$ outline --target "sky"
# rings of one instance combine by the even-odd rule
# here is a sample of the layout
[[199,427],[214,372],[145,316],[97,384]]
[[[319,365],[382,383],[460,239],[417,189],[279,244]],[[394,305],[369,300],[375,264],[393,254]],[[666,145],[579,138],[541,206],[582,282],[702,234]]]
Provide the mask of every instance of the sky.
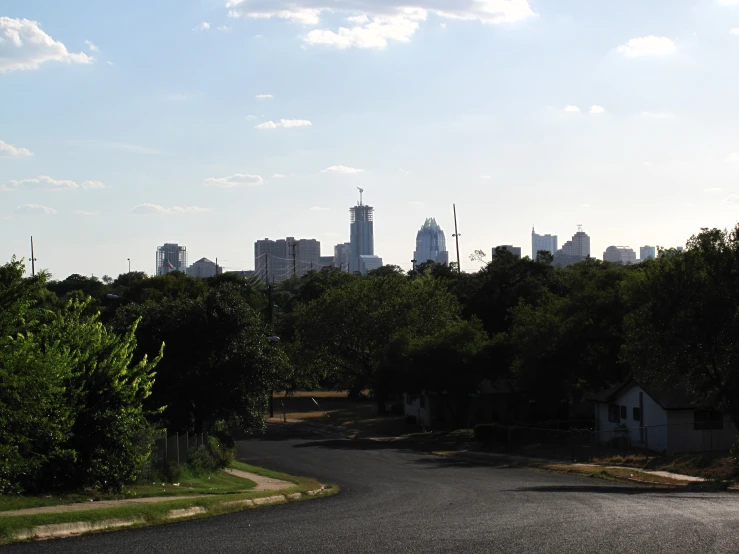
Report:
[[207,256],[229,270],[253,269],[255,239],[292,237],[319,239],[323,255],[332,255],[334,244],[349,241],[349,210],[363,187],[365,202],[375,207],[375,252],[387,263],[410,269],[416,234],[427,217],[435,217],[446,233],[450,257],[454,259],[452,206],[456,203],[463,270],[477,269],[469,254],[503,244],[521,246],[525,255],[531,252],[531,229],[558,235],[561,245],[582,226],[591,237],[592,255],[600,259],[607,246],[679,246],[703,227],[733,228],[739,209],[739,0],[214,0],[100,1],[4,0],[0,5],[0,258],[30,257],[30,236],[34,237],[37,266],[60,280],[73,273],[114,277],[131,269],[154,273],[156,247],[168,241],[186,245],[190,263]]

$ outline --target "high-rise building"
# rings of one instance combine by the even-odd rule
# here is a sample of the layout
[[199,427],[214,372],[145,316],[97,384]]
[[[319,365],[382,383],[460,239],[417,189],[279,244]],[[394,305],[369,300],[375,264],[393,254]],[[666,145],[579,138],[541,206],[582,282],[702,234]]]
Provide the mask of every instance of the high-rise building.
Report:
[[349,272],[349,263],[351,251],[351,243],[344,243],[342,244],[337,244],[334,248],[334,258],[333,262],[334,266],[338,268],[342,271]]
[[187,274],[190,276],[200,278],[207,278],[212,277],[221,272],[220,270],[214,262],[206,258],[202,258],[187,268]]
[[564,244],[561,249],[556,251],[554,257],[554,265],[567,266],[584,260],[590,256],[590,237],[586,233],[582,231],[582,226],[578,226],[578,232],[573,235],[572,239]]
[[175,243],[165,243],[164,245],[157,248],[156,257],[156,275],[164,275],[173,271],[178,271],[185,272],[187,268],[187,252],[185,246],[181,246]]
[[374,235],[373,228],[374,208],[363,204],[362,197],[363,189],[359,189],[360,193],[360,200],[358,204],[350,209],[351,216],[350,223],[350,248],[349,273],[361,272],[360,261],[360,256],[374,256]]
[[383,260],[379,256],[371,255],[361,255],[359,258],[359,274],[366,275],[370,271],[377,269],[383,266]]
[[649,259],[656,259],[656,247],[650,246],[640,246],[640,252],[639,261],[645,261]]
[[504,248],[516,257],[520,259],[522,256],[522,251],[521,247],[517,247],[510,245],[502,245],[492,249],[492,259],[496,259],[496,252],[497,248]]
[[535,260],[539,251],[546,251],[554,255],[558,248],[558,236],[549,234],[545,235],[540,235],[536,233],[534,228],[532,228],[532,259]]
[[447,251],[444,231],[440,227],[434,218],[427,218],[424,224],[418,232],[416,240],[416,249],[413,255],[416,264],[420,264],[431,261],[441,264],[448,264],[449,260],[449,256]]
[[320,256],[319,260],[320,268],[318,269],[325,267],[333,267],[334,265],[334,256]]
[[314,239],[296,239],[292,236],[285,239],[271,240],[267,238],[255,242],[255,271],[264,282],[279,283],[294,276],[301,277],[311,271],[320,269],[320,242]]
[[632,264],[636,263],[636,254],[634,250],[629,247],[609,246],[604,253],[603,257],[603,261],[622,264]]

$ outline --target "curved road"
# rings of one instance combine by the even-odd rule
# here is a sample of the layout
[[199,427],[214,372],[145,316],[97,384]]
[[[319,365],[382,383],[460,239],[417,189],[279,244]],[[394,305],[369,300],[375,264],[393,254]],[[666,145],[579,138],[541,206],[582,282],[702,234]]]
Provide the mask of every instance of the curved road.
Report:
[[0,553],[193,553],[197,552],[316,553],[417,553],[440,552],[481,553],[674,553],[739,552],[739,497],[731,494],[698,494],[638,489],[597,480],[518,469],[462,464],[400,448],[398,444],[282,436],[239,442],[239,457],[245,461],[295,474],[311,475],[344,488],[339,495],[319,500],[256,509],[209,519],[67,539],[0,547]]

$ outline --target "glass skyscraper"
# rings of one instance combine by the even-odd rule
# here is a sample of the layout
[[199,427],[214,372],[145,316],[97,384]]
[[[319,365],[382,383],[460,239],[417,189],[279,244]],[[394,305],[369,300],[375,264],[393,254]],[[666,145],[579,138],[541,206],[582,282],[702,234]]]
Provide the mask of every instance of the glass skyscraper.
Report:
[[418,232],[416,242],[416,249],[413,255],[413,259],[416,260],[416,264],[421,264],[430,261],[442,264],[448,264],[449,260],[446,248],[445,234],[434,218],[427,218],[424,224]]
[[374,208],[363,204],[361,200],[358,205],[350,208],[351,217],[350,230],[350,242],[349,273],[362,272],[362,266],[360,256],[374,256],[374,239],[373,226]]

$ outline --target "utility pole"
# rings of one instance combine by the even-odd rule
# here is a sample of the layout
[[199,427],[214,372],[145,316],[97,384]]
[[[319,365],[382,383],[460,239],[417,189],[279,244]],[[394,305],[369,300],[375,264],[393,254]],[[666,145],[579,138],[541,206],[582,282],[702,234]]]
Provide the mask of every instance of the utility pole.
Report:
[[415,273],[416,270],[416,266],[417,260],[415,259],[413,259],[411,260],[412,264],[412,268]]
[[32,272],[32,276],[35,277],[35,263],[36,259],[34,255],[34,247],[33,238],[31,235],[31,254]]
[[216,273],[216,277],[219,274],[218,269],[218,258],[216,257],[215,261],[216,269],[215,267]]
[[264,280],[269,286],[269,252],[265,253],[265,269]]
[[297,272],[296,263],[297,262],[296,257],[296,252],[298,245],[297,241],[291,244],[293,261],[293,277],[296,277]]
[[128,284],[130,290],[131,284],[131,259],[129,258],[127,258],[128,264]]
[[461,268],[459,248],[459,237],[461,236],[458,232],[457,223],[456,210],[456,206],[457,205],[453,204],[454,216],[455,233],[453,235],[456,241],[456,248],[458,268],[458,272],[461,273]]

